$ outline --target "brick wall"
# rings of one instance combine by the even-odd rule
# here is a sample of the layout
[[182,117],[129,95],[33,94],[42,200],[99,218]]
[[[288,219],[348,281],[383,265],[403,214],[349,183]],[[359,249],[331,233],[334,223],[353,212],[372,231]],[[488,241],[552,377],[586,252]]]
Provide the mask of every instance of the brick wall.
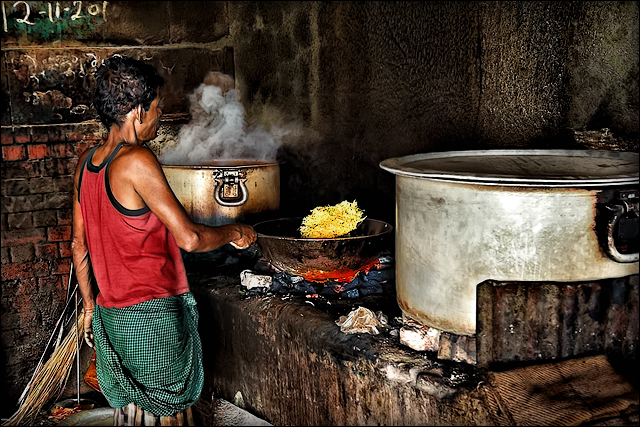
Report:
[[[0,112],[2,164],[1,258],[2,262],[0,341],[3,370],[0,380],[0,417],[8,417],[15,412],[18,399],[32,375],[63,308],[67,290],[71,259],[73,177],[79,156],[105,136],[92,103],[95,81],[93,74],[103,59],[114,53],[129,55],[153,65],[166,81],[163,90],[165,120],[183,117],[188,109],[187,96],[211,70],[233,75],[233,49],[228,37],[227,2],[83,2],[72,7],[71,2],[61,2],[61,18],[38,15],[41,2],[2,3],[7,16],[2,38],[0,81],[3,100]],[[28,5],[31,9],[32,26],[20,21]],[[75,391],[75,380],[71,374],[66,389]],[[72,18],[70,11],[81,13],[81,18]],[[91,14],[96,8],[107,13]]]
[[0,322],[3,360],[5,368],[5,383],[12,387],[2,387],[3,410],[14,405],[14,387],[23,388],[32,374],[33,364],[24,361],[38,361],[64,305],[71,260],[73,178],[79,155],[99,142],[103,135],[102,127],[95,122],[72,125],[47,126],[3,127],[1,138],[2,160],[1,207],[2,317]]

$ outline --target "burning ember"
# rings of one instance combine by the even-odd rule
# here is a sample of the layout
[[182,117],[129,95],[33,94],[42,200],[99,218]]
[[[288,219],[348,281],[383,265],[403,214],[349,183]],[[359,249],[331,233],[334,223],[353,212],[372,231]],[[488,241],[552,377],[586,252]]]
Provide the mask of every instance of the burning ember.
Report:
[[366,274],[373,268],[374,268],[379,261],[377,260],[357,271],[347,269],[343,271],[332,271],[330,272],[322,270],[313,270],[305,273],[305,279],[310,282],[316,282],[320,283],[328,281],[328,277],[332,277],[331,281],[344,282],[352,282],[362,273]]
[[[268,265],[257,266],[259,271],[249,275],[241,275],[243,285],[247,287],[246,296],[260,295],[270,292],[276,294],[305,294],[308,299],[320,296],[329,297],[354,298],[376,294],[382,294],[395,287],[395,272],[392,257],[381,257],[366,269],[358,273],[353,278],[353,272],[346,276],[353,279],[346,281],[342,280],[314,281],[306,280],[300,276],[295,276],[285,272],[279,272],[269,275],[260,274],[272,266]],[[251,275],[252,283],[247,282]]]

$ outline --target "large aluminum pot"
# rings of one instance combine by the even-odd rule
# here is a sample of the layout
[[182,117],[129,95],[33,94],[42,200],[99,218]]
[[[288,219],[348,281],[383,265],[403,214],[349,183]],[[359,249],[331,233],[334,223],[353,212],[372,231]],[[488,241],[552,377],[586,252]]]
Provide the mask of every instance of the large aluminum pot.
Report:
[[272,214],[278,211],[280,203],[280,171],[278,163],[238,160],[231,161],[217,161],[198,166],[182,166],[162,165],[163,170],[170,186],[178,199],[195,222],[216,226],[238,222],[250,223],[270,218]]
[[[566,150],[491,150],[477,151],[429,153],[384,160],[379,166],[396,175],[396,278],[398,303],[405,314],[426,325],[458,334],[473,335],[476,329],[476,286],[488,279],[503,281],[544,281],[573,282],[620,277],[638,273],[637,232],[638,188],[638,153]],[[614,241],[624,231],[626,238],[636,242],[636,250],[624,250]],[[635,239],[629,231],[635,221]]]

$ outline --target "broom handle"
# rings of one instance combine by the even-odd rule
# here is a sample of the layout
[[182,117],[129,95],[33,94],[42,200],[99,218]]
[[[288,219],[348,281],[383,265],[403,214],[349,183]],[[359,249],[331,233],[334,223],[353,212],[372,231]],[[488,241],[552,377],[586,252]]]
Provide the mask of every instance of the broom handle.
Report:
[[79,334],[80,334],[78,326],[78,294],[76,291],[75,296],[75,301],[76,333],[76,377],[77,399],[77,405],[80,406],[80,355]]
[[[67,307],[71,301],[71,298],[78,288],[78,284],[76,282],[76,286],[72,292],[71,289],[72,282],[74,271],[73,273],[74,266],[73,262],[70,262],[70,268],[69,277],[66,296],[65,299],[65,308],[63,311],[62,316],[63,318]],[[61,327],[55,344],[55,348],[57,348],[62,340],[63,332],[63,328]],[[68,323],[68,319],[67,321],[66,323]]]

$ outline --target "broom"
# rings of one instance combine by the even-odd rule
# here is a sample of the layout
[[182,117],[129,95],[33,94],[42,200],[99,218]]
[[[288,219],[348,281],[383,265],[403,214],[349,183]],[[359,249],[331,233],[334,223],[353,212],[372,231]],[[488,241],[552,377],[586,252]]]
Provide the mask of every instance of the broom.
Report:
[[[64,340],[53,352],[51,356],[42,368],[37,368],[23,395],[27,393],[26,397],[19,408],[2,426],[14,426],[21,425],[26,419],[26,425],[32,425],[41,408],[54,397],[59,396],[65,388],[75,357],[79,355],[79,343],[84,340],[84,309],[76,317],[75,327],[72,327]],[[76,312],[77,313],[78,300],[76,292]]]
[[52,398],[59,395],[65,388],[77,350],[77,340],[84,340],[84,334],[83,328],[84,320],[84,310],[81,310],[75,328],[72,328],[59,347],[55,349],[50,358],[36,374],[28,386],[28,394],[25,400],[16,413],[11,416],[2,426],[16,426],[21,424],[25,419],[27,421],[26,425],[32,425],[41,408]]
[[[76,305],[75,310],[77,319],[77,297],[76,293],[79,285],[76,282],[76,286],[70,294],[73,275],[73,262],[70,266],[69,281],[67,291],[67,295],[65,299],[65,305],[63,309],[62,314],[58,320],[50,337],[43,353],[35,369],[29,382],[20,397],[18,402],[18,406],[23,405],[29,386],[33,381],[33,379],[42,367],[43,361],[48,352],[52,340],[58,330],[58,335],[55,344],[54,349],[59,347],[61,342],[64,330],[70,319],[66,315],[67,309],[72,301],[69,295],[76,295]],[[64,320],[66,316],[67,320]]]

